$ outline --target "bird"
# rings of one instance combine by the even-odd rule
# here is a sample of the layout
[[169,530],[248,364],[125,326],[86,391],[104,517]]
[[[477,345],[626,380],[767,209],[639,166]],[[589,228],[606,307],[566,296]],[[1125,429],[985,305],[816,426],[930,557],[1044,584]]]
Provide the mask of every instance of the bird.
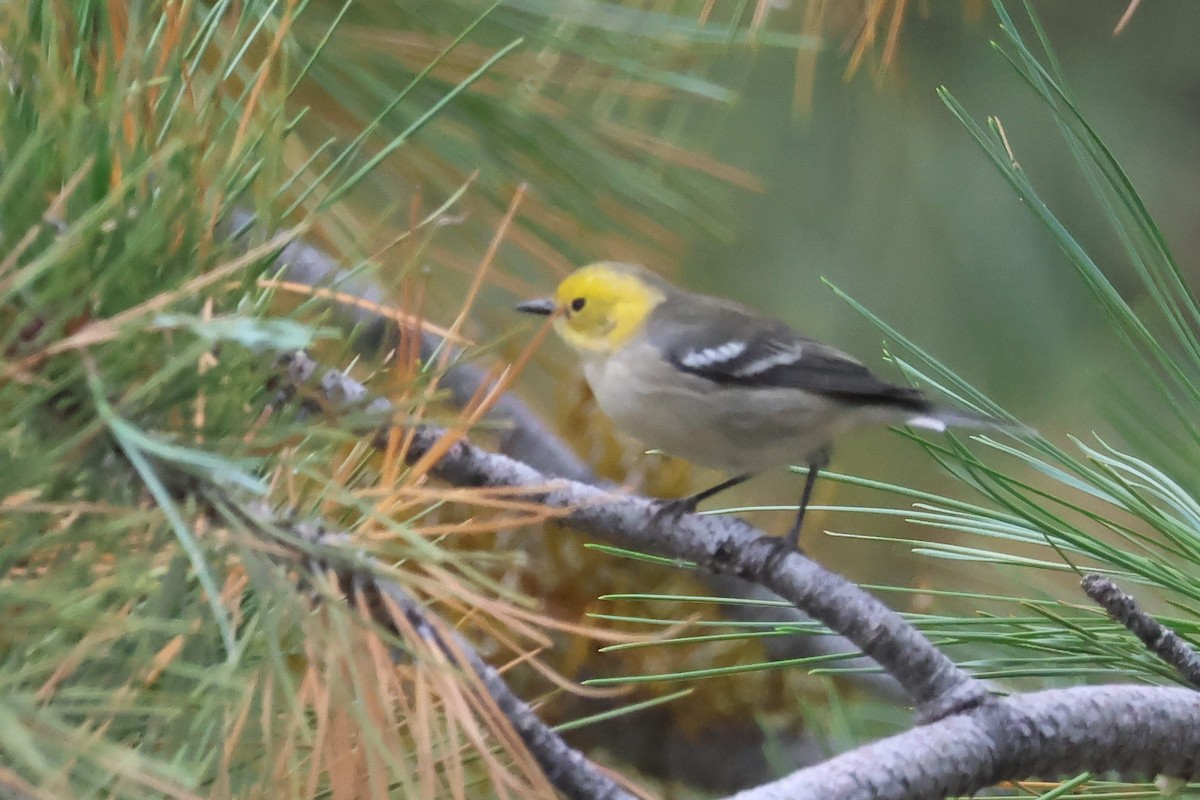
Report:
[[677,515],[695,511],[699,503],[768,469],[795,464],[808,465],[795,517],[784,540],[787,550],[798,550],[803,522],[817,476],[829,463],[833,440],[849,430],[870,424],[900,424],[941,432],[952,426],[1005,428],[1007,423],[982,414],[935,405],[918,389],[884,381],[850,355],[797,332],[788,325],[734,301],[684,290],[642,266],[602,260],[576,269],[560,282],[552,297],[529,300],[515,306],[519,312],[552,317],[556,333],[578,355],[585,378],[602,412],[621,430],[646,446],[731,475],[728,479],[689,496],[660,503],[659,513]]

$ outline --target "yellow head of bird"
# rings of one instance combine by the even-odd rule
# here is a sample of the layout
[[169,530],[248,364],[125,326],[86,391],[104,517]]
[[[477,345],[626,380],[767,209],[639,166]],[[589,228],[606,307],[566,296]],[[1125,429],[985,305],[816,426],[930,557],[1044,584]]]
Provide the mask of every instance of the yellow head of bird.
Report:
[[592,352],[610,352],[618,348],[640,330],[646,318],[666,297],[666,283],[643,268],[609,262],[600,262],[580,268],[566,277],[558,286],[553,298],[528,301],[517,306],[517,310],[529,313],[555,316],[555,328],[564,341],[578,350]]

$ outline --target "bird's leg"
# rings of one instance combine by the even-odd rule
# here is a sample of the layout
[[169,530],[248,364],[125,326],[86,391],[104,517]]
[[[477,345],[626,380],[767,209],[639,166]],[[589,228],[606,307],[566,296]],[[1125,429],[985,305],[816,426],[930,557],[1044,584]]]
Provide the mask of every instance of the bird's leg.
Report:
[[785,540],[787,544],[787,551],[799,550],[800,535],[806,510],[810,501],[816,479],[821,469],[828,465],[830,458],[829,448],[823,448],[809,457],[808,468],[796,516],[792,526]]
[[677,518],[684,513],[694,513],[701,502],[725,490],[738,485],[748,480],[753,475],[750,473],[744,473],[732,477],[713,486],[692,495],[686,497],[663,501],[655,512],[655,518]]
[[730,478],[695,494],[685,499],[693,508],[697,507],[700,502],[728,489],[732,488],[745,482],[752,477],[752,473],[743,473]]

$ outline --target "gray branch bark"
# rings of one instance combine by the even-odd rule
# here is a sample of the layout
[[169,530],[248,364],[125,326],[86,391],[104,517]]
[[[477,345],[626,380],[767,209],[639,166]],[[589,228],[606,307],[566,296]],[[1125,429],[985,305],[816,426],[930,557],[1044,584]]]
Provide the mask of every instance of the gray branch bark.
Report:
[[[576,482],[552,479],[527,465],[503,455],[487,452],[461,439],[432,470],[436,476],[458,486],[528,488],[527,498],[567,512],[562,522],[616,545],[688,561],[705,568],[757,582],[852,642],[893,677],[915,703],[922,719],[931,720],[984,702],[989,696],[985,686],[962,670],[891,609],[849,581],[796,552],[775,559],[776,540],[736,518],[684,514],[676,522],[655,514],[657,502],[643,497],[619,497],[607,491]],[[408,458],[417,459],[433,447],[445,432],[432,428],[416,430]]]
[[1123,591],[1112,581],[1097,574],[1090,574],[1080,583],[1086,594],[1106,611],[1111,618],[1123,625],[1140,640],[1153,653],[1173,668],[1194,687],[1200,688],[1200,654],[1174,631],[1160,623],[1140,608],[1133,596]]
[[1184,688],[1119,685],[1052,690],[1011,696],[850,751],[775,782],[736,794],[732,800],[814,800],[834,797],[840,800],[928,800],[972,793],[1004,780],[1035,778],[1052,779],[1085,771],[1140,777],[1162,775],[1187,779],[1200,774],[1200,694]]

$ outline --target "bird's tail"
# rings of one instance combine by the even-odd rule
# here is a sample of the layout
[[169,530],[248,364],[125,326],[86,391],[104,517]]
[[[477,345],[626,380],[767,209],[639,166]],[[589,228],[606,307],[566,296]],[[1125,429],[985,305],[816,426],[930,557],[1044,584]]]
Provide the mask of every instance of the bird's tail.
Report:
[[940,432],[944,432],[950,428],[985,430],[989,429],[1020,437],[1036,436],[1035,430],[1019,423],[1002,420],[982,413],[956,408],[930,406],[905,418],[904,423],[913,427]]

